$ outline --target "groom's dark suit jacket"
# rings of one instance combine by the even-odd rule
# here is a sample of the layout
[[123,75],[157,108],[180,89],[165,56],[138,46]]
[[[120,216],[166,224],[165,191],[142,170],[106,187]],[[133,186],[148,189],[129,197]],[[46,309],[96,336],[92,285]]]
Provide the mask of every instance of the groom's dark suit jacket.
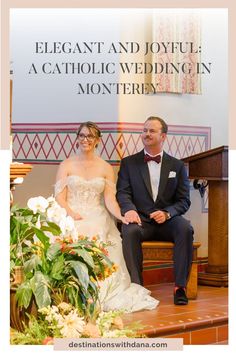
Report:
[[144,149],[140,152],[122,159],[117,184],[117,199],[121,208],[122,214],[130,210],[136,210],[143,221],[150,221],[149,213],[158,210],[164,210],[170,213],[171,217],[184,214],[188,210],[190,205],[189,192],[189,182],[183,162],[163,152],[163,156],[161,168],[159,189],[157,199],[154,201],[152,197],[152,193],[148,165],[144,161]]

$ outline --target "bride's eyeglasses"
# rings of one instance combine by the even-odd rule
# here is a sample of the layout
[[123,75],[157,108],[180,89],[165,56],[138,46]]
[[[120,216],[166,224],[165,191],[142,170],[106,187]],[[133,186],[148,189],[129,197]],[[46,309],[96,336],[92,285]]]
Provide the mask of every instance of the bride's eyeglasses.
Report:
[[81,142],[82,141],[86,139],[88,139],[86,140],[90,142],[93,141],[95,138],[95,136],[91,134],[86,135],[82,133],[80,133],[78,134],[78,138]]

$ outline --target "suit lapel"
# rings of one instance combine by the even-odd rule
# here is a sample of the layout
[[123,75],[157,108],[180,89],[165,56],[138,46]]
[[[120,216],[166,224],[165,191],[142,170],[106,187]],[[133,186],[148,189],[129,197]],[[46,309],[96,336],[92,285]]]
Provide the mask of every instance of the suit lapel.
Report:
[[139,166],[140,171],[146,187],[151,197],[152,197],[152,191],[150,179],[149,171],[147,163],[144,162],[144,151],[142,150],[136,157],[136,158],[138,161],[137,166]]
[[164,192],[165,190],[166,184],[168,180],[169,173],[171,169],[171,160],[168,155],[164,152],[163,153],[163,159],[161,167],[160,177],[160,181],[159,185],[157,198],[156,201],[159,199]]

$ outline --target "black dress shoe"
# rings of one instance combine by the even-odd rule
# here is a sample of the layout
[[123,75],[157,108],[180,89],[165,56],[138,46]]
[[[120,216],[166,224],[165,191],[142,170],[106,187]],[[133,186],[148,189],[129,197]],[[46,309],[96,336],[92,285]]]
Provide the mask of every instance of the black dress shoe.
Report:
[[177,305],[187,305],[188,303],[188,298],[187,298],[185,290],[182,288],[178,288],[175,293],[174,296],[174,304]]

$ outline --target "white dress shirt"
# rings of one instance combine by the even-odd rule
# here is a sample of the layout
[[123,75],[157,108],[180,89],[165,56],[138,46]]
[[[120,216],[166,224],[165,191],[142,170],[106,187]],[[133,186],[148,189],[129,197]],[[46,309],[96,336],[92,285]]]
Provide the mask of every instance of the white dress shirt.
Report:
[[147,162],[149,171],[151,185],[152,191],[153,200],[155,201],[157,197],[160,180],[160,174],[162,162],[163,155],[163,151],[156,155],[152,155],[148,153],[147,153],[144,148],[144,154],[146,154],[153,157],[159,155],[161,156],[161,161],[159,164],[154,161],[149,161]]

